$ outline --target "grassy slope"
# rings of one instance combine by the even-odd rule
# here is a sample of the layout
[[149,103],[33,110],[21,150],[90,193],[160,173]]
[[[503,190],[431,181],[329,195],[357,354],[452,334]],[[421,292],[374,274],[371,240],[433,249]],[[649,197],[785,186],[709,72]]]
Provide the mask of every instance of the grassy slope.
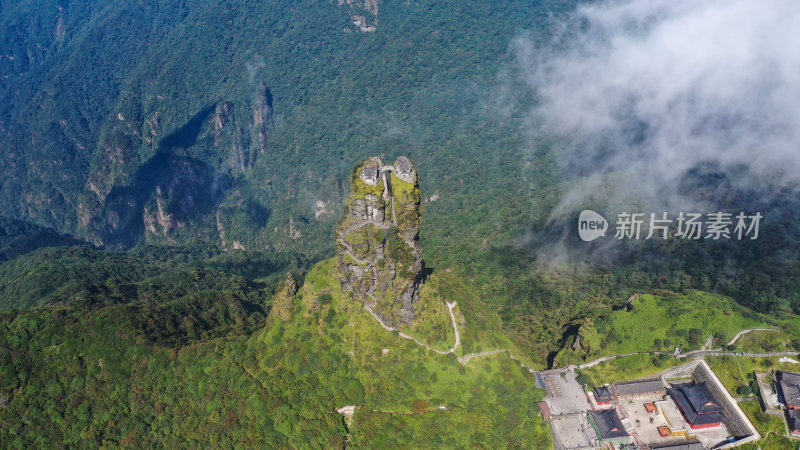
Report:
[[[758,352],[763,351],[782,351],[791,348],[798,335],[798,320],[792,316],[776,318],[754,313],[725,297],[691,290],[687,295],[662,297],[651,295],[643,295],[633,301],[633,311],[615,311],[598,326],[589,320],[580,329],[590,352],[577,353],[571,350],[563,350],[558,356],[558,361],[579,360],[584,356],[589,360],[605,355],[632,352],[644,352],[664,349],[663,340],[668,339],[683,347],[688,344],[686,331],[694,328],[702,330],[703,344],[707,335],[718,337],[714,347],[719,347],[744,328],[759,327],[776,327],[782,331],[756,331],[742,336],[735,344],[736,351]],[[591,385],[644,378],[686,361],[646,354],[638,354],[603,363],[581,371]],[[735,395],[740,387],[752,385],[755,371],[783,370],[798,371],[798,364],[779,362],[780,357],[758,358],[731,356],[705,357],[727,389]],[[740,404],[764,437],[758,444],[742,448],[796,449],[794,442],[786,437],[783,418],[762,414],[759,403],[753,401]],[[652,344],[657,338],[663,342],[661,347]]]
[[[342,318],[343,354],[350,355],[358,378],[365,391],[364,403],[359,408],[352,426],[351,444],[355,446],[394,446],[402,442],[406,445],[439,445],[443,443],[456,447],[464,447],[474,444],[490,446],[497,442],[507,442],[526,447],[541,445],[548,446],[548,434],[540,419],[535,404],[542,394],[534,387],[534,378],[503,354],[471,361],[467,366],[461,366],[454,355],[438,355],[379,327],[376,321],[356,303],[346,301],[333,275],[333,262],[329,260],[318,265],[307,277],[299,298],[300,308],[298,316],[315,323],[332,314]],[[432,300],[444,297],[472,306],[476,298],[455,297],[459,291],[450,284],[458,281],[454,276],[437,279],[435,275],[430,289],[436,289],[439,296],[422,296]],[[479,427],[468,433],[460,432],[466,416],[471,421],[495,424],[491,427]],[[315,310],[313,299],[322,293],[330,293],[334,301]],[[427,413],[422,417],[405,414],[446,405],[446,410]],[[401,432],[397,431],[397,420],[408,423],[411,427]],[[486,332],[500,333],[498,328]],[[469,339],[472,334],[467,334],[461,339]]]
[[760,404],[754,401],[739,402],[740,406],[748,416],[759,431],[763,438],[757,444],[749,444],[742,447],[742,449],[752,449],[765,448],[779,450],[789,450],[797,448],[796,442],[786,436],[785,420],[780,417],[769,415],[762,412]]
[[730,392],[735,393],[740,386],[750,385],[755,379],[754,372],[767,372],[773,370],[800,371],[800,365],[792,363],[781,363],[779,357],[763,358],[758,358],[731,356],[717,356],[706,358],[712,368],[717,374],[722,382]]
[[740,337],[731,348],[737,351],[756,352],[769,352],[790,350],[794,348],[793,342],[796,338],[789,333],[780,330],[778,331],[762,331],[745,334]]
[[672,366],[678,365],[682,362],[672,358],[662,361],[656,362],[658,358],[654,358],[649,355],[644,354],[629,356],[602,363],[590,368],[580,370],[588,379],[587,385],[596,386],[603,385],[608,383],[634,380],[647,378],[656,374]]
[[[576,363],[595,359],[602,356],[634,352],[662,351],[671,352],[677,345],[684,351],[695,350],[704,345],[707,336],[714,336],[713,348],[720,348],[741,330],[756,327],[772,327],[783,329],[783,333],[763,332],[752,332],[735,345],[738,351],[757,351],[766,346],[775,350],[783,350],[787,347],[772,340],[783,336],[783,342],[791,341],[791,335],[800,336],[800,320],[792,316],[776,318],[754,312],[737,304],[729,297],[697,291],[690,291],[684,295],[671,295],[667,296],[641,295],[632,302],[632,311],[614,311],[604,318],[596,320],[587,319],[581,326],[580,331],[584,338],[580,349],[574,351],[570,348],[563,349],[555,359],[558,364]],[[762,342],[760,336],[769,333],[776,336],[766,336],[767,342]]]

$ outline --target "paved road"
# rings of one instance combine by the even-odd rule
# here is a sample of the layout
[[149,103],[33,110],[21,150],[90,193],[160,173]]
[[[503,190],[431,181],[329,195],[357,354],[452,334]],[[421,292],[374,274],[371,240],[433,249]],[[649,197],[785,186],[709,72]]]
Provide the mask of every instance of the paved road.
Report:
[[[672,356],[679,360],[688,358],[704,356],[735,356],[758,357],[790,356],[796,355],[800,352],[796,351],[766,352],[741,352],[725,351],[720,348],[716,349],[709,349],[709,340],[708,338],[703,348],[676,355],[674,353],[657,351],[647,352],[632,352],[601,357],[591,361],[576,366],[577,368],[582,369],[590,368],[601,363],[628,356],[640,354],[661,355],[667,355]],[[750,328],[739,331],[725,346],[731,345],[737,341],[742,335],[755,331],[780,331],[779,329],[773,328]]]
[[713,341],[713,336],[707,336],[706,341],[703,347],[702,346],[702,350],[710,350],[712,349]]
[[698,351],[687,353],[688,354],[677,355],[677,359],[683,359],[688,357],[701,356],[734,356],[757,357],[766,357],[783,356],[798,355],[798,351],[763,352],[738,352],[715,350],[708,351]]
[[[453,311],[458,302],[453,302],[446,302],[454,330],[455,338],[455,342],[452,348],[447,351],[438,350],[431,347],[414,337],[406,334],[395,328],[388,325],[377,315],[369,304],[365,304],[364,307],[386,331],[397,331],[399,336],[405,339],[411,340],[428,350],[441,354],[446,354],[455,353],[456,349],[460,346],[460,334]],[[341,233],[340,240],[341,244],[345,247],[345,253],[359,263],[367,261],[356,257],[352,254],[351,247],[345,238],[355,229],[370,224],[374,225],[381,229],[387,229],[390,227],[383,222],[371,219],[355,221]],[[463,356],[458,359],[463,364],[475,357],[498,353],[508,351],[505,349],[499,349],[486,352],[477,353]],[[396,223],[393,198],[392,205],[393,222]],[[384,171],[389,170],[394,170],[393,169],[384,169]],[[365,269],[367,270],[371,269],[371,266]],[[511,358],[516,360],[512,354]],[[374,300],[374,296],[369,296]]]
[[607,356],[599,358],[587,363],[581,364],[577,366],[580,369],[584,369],[589,368],[604,362],[613,360],[619,358],[644,353],[650,353],[648,352],[631,352],[629,353]]

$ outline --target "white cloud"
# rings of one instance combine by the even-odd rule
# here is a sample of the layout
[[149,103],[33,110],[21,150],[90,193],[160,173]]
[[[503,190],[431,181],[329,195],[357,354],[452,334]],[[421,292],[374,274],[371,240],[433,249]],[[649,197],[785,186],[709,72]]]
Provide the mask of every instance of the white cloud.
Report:
[[539,99],[534,115],[539,132],[557,136],[576,158],[591,165],[591,172],[619,170],[636,165],[664,187],[676,181],[686,170],[708,161],[724,166],[746,164],[755,176],[769,176],[773,181],[789,183],[800,182],[800,9],[794,0],[621,0],[582,5],[569,20],[561,23],[561,35],[545,47],[533,45],[527,37],[515,40],[518,59]]

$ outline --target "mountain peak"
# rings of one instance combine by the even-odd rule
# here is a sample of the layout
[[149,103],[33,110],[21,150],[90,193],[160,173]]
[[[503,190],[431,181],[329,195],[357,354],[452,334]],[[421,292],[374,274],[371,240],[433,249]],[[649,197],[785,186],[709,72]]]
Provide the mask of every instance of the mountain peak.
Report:
[[416,317],[415,306],[418,301],[422,266],[422,249],[419,242],[420,206],[420,196],[416,171],[411,160],[401,155],[393,165],[386,165],[377,157],[368,158],[357,165],[351,175],[351,191],[345,202],[345,212],[337,230],[338,266],[341,283],[345,291],[352,292],[355,299],[369,305],[386,323],[407,325]]

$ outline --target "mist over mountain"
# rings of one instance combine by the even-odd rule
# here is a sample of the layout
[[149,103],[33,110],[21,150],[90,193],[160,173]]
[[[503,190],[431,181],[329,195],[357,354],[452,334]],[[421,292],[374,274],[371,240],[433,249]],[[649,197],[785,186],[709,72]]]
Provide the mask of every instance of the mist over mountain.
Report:
[[[732,175],[731,182],[745,188],[769,183],[773,192],[785,187],[798,187],[797,152],[800,142],[798,131],[800,82],[794,75],[800,65],[800,56],[788,50],[800,43],[800,15],[786,2],[758,2],[742,0],[730,2],[650,1],[612,1],[584,4],[556,27],[561,30],[548,45],[542,46],[523,36],[514,40],[516,53],[539,100],[532,112],[537,132],[555,136],[565,148],[563,163],[568,172],[581,176],[627,170],[637,181],[636,190],[657,206],[673,206],[681,204],[681,180],[691,170],[710,167]],[[567,192],[567,200],[589,193],[598,185],[590,183],[579,186],[584,192]]]
[[[547,218],[520,237],[519,243],[541,267],[550,268],[585,260],[625,272],[636,266],[645,273],[669,272],[679,268],[697,278],[711,276],[704,289],[718,289],[760,309],[797,303],[792,274],[799,230],[797,152],[800,142],[796,125],[800,112],[797,102],[800,82],[794,75],[800,61],[786,44],[800,41],[799,16],[784,2],[759,3],[745,0],[730,2],[603,1],[583,4],[553,25],[554,34],[550,42],[520,34],[512,43],[520,73],[536,96],[525,130],[531,142],[554,141],[553,157],[565,182]],[[760,240],[751,242],[684,242],[680,239],[644,243],[650,215],[666,213],[674,220],[680,212],[706,214],[716,212],[763,214]],[[608,237],[589,244],[580,241],[575,231],[577,215],[583,208],[602,212],[610,221]],[[614,240],[617,214],[644,213],[645,224],[641,242]],[[752,281],[766,276],[769,281]]]

